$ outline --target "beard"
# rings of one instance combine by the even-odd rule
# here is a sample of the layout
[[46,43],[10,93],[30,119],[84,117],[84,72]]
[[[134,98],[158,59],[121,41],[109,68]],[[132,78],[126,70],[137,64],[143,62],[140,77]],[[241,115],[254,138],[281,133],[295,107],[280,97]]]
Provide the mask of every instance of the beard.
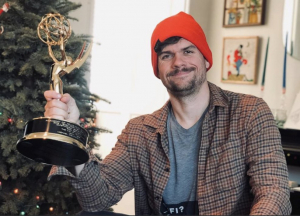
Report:
[[[189,80],[185,84],[180,86],[173,81],[171,80],[169,81],[169,85],[166,85],[167,90],[173,95],[178,98],[182,98],[191,96],[199,92],[200,89],[202,85],[206,80],[206,71],[203,70],[200,74],[201,75],[194,73],[193,77]],[[168,74],[167,77],[175,75],[180,72],[187,72],[196,71],[196,68],[194,67],[190,67],[188,68],[182,68],[181,70],[177,69],[176,69]]]

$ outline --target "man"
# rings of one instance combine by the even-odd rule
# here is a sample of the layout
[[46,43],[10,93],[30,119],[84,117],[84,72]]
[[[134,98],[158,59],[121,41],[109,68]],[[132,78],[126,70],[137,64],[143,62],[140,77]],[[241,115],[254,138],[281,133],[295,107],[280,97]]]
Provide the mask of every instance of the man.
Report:
[[[53,167],[49,177],[56,175],[68,175],[77,192],[78,199],[85,211],[100,211],[118,202],[124,193],[135,187],[135,211],[137,215],[151,214],[228,215],[235,214],[272,215],[288,215],[291,211],[289,196],[287,166],[281,145],[280,136],[269,108],[263,100],[253,96],[224,91],[206,80],[206,72],[212,67],[212,55],[202,29],[190,15],[181,12],[164,20],[156,26],[151,41],[152,62],[154,73],[162,82],[168,91],[170,99],[161,109],[151,114],[138,117],[129,121],[112,151],[100,164],[91,153],[89,162],[76,168],[76,172],[71,173],[63,167]],[[74,99],[68,95],[60,96],[52,91],[46,91],[45,96],[48,102],[45,107],[45,116],[65,119],[74,122],[78,121],[79,114]]]

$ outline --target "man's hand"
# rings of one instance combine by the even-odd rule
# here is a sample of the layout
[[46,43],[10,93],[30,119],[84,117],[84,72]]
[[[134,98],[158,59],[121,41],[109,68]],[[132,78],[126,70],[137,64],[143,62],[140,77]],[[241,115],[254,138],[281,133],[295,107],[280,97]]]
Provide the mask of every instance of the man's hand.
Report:
[[80,113],[79,112],[78,108],[74,99],[68,94],[64,94],[62,95],[52,90],[44,91],[44,95],[47,101],[47,105],[46,103],[45,108],[44,116],[47,117],[65,120],[75,123],[78,123]]

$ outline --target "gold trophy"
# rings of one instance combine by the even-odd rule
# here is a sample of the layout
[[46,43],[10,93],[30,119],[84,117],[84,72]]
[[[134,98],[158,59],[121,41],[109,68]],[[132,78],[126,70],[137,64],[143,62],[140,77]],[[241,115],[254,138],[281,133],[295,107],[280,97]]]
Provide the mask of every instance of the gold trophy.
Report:
[[[86,149],[86,145],[88,138],[88,133],[85,129],[78,125],[68,121],[44,117],[42,117],[33,119],[26,123],[24,131],[24,137],[17,142],[17,150],[26,157],[35,161],[47,164],[63,166],[69,167],[82,164],[88,161],[89,158]],[[63,16],[59,14],[53,14],[51,13],[44,16],[38,26],[37,30],[39,38],[48,45],[49,56],[53,59],[54,63],[51,68],[50,90],[51,89],[63,95],[63,85],[61,77],[71,72],[76,68],[79,68],[87,59],[91,51],[92,46],[90,45],[86,48],[86,44],[85,42],[76,60],[72,61],[71,57],[67,56],[65,52],[65,45],[71,34],[71,29],[69,21]],[[61,61],[57,60],[52,50],[52,46],[59,46],[61,54]]]

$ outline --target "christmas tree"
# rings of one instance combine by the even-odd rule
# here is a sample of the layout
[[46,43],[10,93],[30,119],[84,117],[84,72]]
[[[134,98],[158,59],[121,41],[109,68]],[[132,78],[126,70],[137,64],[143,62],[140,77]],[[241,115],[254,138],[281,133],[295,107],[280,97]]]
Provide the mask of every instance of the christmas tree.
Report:
[[[13,215],[74,214],[81,210],[76,198],[75,192],[67,180],[60,175],[52,181],[47,181],[47,177],[51,167],[30,160],[21,155],[16,149],[16,143],[23,135],[24,127],[27,121],[37,117],[43,116],[45,103],[43,92],[49,89],[49,83],[50,69],[53,61],[49,55],[47,45],[41,42],[37,34],[37,27],[43,16],[49,13],[59,13],[69,19],[77,20],[68,16],[69,12],[77,9],[82,5],[73,3],[67,0],[8,0],[4,1],[0,0],[0,7],[8,1],[9,11],[0,14],[0,112],[0,215]],[[94,135],[99,132],[110,132],[108,129],[95,127],[95,119],[97,111],[93,106],[94,102],[102,99],[88,90],[87,83],[84,77],[85,72],[90,69],[87,61],[80,69],[62,77],[64,84],[64,92],[68,93],[74,97],[81,114],[80,119],[81,125],[87,129],[90,134],[88,143],[91,148],[99,147],[95,140]],[[75,60],[85,40],[89,41],[90,37],[86,35],[75,35],[73,32],[66,45],[66,54]],[[59,57],[59,50],[53,53]]]

